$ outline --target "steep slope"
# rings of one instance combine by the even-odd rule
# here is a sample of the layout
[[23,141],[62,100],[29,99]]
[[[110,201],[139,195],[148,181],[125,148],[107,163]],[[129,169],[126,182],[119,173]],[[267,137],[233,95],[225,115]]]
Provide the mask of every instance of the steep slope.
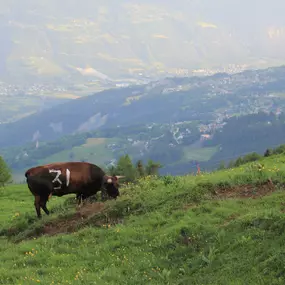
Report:
[[41,283],[86,284],[93,282],[100,284],[206,284],[216,285],[227,284],[284,284],[285,280],[282,265],[284,261],[284,184],[284,155],[279,155],[235,169],[198,176],[146,178],[133,185],[126,186],[117,201],[87,204],[80,209],[75,209],[73,198],[52,198],[48,205],[52,212],[49,217],[43,216],[42,222],[36,219],[32,201],[32,196],[25,185],[12,185],[1,191],[2,198],[0,204],[4,214],[0,216],[1,227],[1,259],[0,278],[6,284],[28,283],[33,284]]

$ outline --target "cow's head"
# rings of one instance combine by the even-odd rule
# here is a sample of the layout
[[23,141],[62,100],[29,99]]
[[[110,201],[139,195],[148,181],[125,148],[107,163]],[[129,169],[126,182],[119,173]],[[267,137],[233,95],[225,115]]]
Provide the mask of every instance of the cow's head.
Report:
[[107,174],[104,178],[104,185],[106,189],[108,195],[113,198],[115,199],[120,195],[119,190],[119,179],[125,177],[123,176],[107,176]]

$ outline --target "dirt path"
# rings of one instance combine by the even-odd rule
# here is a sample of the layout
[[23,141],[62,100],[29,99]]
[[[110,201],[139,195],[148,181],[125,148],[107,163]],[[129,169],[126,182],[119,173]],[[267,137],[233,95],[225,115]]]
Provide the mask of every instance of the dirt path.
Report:
[[76,213],[69,217],[66,217],[61,219],[57,219],[44,225],[43,229],[42,234],[49,235],[53,235],[61,233],[70,233],[76,231],[80,227],[85,225],[91,218],[98,217],[98,221],[94,221],[94,225],[100,226],[104,223],[104,219],[100,218],[105,208],[104,203],[88,203],[79,208]]

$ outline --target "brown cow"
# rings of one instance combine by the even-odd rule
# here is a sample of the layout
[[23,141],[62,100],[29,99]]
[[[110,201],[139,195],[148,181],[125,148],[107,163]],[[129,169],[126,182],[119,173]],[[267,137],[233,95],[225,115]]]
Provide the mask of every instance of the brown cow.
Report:
[[38,218],[41,218],[41,213],[40,208],[42,208],[47,215],[49,215],[49,211],[46,206],[47,201],[51,195],[57,196],[61,196],[73,193],[77,195],[76,196],[79,203],[81,199],[85,199],[95,194],[101,190],[102,198],[108,196],[115,199],[119,196],[119,189],[118,179],[124,176],[108,176],[101,168],[96,165],[85,162],[61,162],[59,163],[54,163],[35,167],[28,169],[25,173],[28,186],[31,192],[35,197],[35,207]]

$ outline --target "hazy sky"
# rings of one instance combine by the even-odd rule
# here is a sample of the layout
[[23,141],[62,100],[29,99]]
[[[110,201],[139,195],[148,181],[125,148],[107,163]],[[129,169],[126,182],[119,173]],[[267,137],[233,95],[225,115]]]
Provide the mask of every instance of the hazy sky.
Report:
[[96,17],[98,8],[103,6],[107,7],[113,14],[121,12],[121,8],[123,4],[135,4],[155,6],[163,10],[164,9],[171,13],[170,7],[174,11],[179,11],[186,15],[194,19],[198,19],[206,21],[211,21],[220,24],[232,26],[239,26],[246,30],[250,29],[249,24],[256,25],[260,27],[266,27],[270,25],[285,26],[285,19],[284,15],[285,7],[285,0],[178,0],[174,1],[166,0],[86,0],[23,0],[19,1],[7,0],[2,0],[0,6],[0,11],[5,11],[8,7],[11,13],[9,17],[20,19],[29,11],[30,21],[32,16],[31,11],[39,11],[48,15],[57,17],[64,16],[76,17],[77,16]]
[[[98,71],[107,74],[114,69],[115,60],[111,62],[108,58],[126,58],[130,57],[145,61],[153,61],[162,62],[169,66],[188,66],[197,61],[210,62],[214,59],[219,63],[227,56],[230,60],[234,59],[238,62],[246,61],[250,57],[278,57],[285,60],[283,48],[285,44],[285,0],[136,0],[6,0],[2,0],[0,6],[0,12],[2,23],[12,23],[13,30],[9,39],[6,32],[1,33],[2,37],[0,51],[0,72],[2,67],[1,58],[7,58],[7,54],[13,54],[12,59],[35,56],[40,57],[47,56],[59,65],[72,65],[77,67],[96,66]],[[161,41],[153,39],[158,34],[168,39],[168,44],[164,45]],[[198,26],[201,22],[210,26],[202,30]],[[80,25],[73,24],[75,19],[81,21]],[[86,20],[92,22],[92,27],[85,24]],[[49,50],[50,54],[43,54],[43,50]],[[123,68],[118,62],[117,69]],[[184,44],[184,53],[180,50]],[[100,55],[94,60],[94,54]],[[13,47],[8,43],[13,40]],[[194,63],[195,68],[200,64]]]

